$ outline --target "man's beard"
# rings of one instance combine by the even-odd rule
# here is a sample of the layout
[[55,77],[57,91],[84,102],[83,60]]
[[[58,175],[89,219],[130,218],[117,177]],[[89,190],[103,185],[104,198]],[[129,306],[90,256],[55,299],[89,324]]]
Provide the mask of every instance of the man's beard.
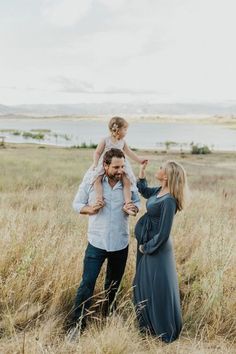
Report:
[[122,178],[122,174],[118,174],[112,175],[113,174],[108,174],[108,177],[109,179],[117,182],[121,180]]

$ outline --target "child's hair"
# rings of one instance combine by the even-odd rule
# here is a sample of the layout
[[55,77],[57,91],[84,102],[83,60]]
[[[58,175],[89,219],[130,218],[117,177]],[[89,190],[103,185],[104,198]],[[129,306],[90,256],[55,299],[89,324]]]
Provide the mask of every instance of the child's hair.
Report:
[[110,131],[112,135],[112,136],[116,137],[119,132],[119,128],[120,129],[124,127],[128,127],[128,123],[124,118],[118,117],[114,117],[112,118],[111,118],[108,125]]
[[187,179],[186,173],[182,165],[174,161],[167,161],[164,165],[164,169],[167,176],[167,181],[170,192],[174,197],[176,199],[177,205],[177,210],[180,211],[184,208],[184,206],[188,192],[188,188]]

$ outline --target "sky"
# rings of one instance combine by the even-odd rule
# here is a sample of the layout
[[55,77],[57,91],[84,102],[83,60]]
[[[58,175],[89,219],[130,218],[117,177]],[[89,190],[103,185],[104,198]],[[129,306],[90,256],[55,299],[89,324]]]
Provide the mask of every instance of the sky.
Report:
[[236,47],[235,43],[236,29],[235,15],[236,11],[236,0],[230,0],[16,0],[0,0],[0,104],[12,105],[23,104],[126,102],[159,103],[194,102],[228,102],[236,100]]

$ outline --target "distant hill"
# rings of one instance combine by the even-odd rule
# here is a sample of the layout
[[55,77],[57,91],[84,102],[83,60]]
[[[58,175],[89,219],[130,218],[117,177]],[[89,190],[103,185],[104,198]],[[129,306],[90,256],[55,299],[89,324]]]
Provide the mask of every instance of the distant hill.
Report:
[[70,104],[28,104],[13,106],[0,105],[0,116],[12,116],[16,117],[25,116],[35,117],[42,116],[48,117],[53,116],[80,116],[103,115],[116,115],[120,114],[141,115],[217,115],[236,115],[236,102],[229,104],[224,103],[210,104],[202,103],[196,104],[174,103],[167,104],[123,103],[108,103]]
[[3,105],[0,104],[0,115],[10,114],[11,112],[11,108],[7,106]]

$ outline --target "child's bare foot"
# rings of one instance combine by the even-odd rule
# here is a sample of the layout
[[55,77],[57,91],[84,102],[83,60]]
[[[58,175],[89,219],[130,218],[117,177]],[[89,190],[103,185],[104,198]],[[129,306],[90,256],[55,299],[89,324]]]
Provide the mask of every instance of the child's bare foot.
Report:
[[127,204],[126,202],[123,208],[123,212],[124,211],[128,214],[132,216],[136,216],[137,215],[137,211],[135,210],[134,209],[134,204],[132,202],[128,202]]

